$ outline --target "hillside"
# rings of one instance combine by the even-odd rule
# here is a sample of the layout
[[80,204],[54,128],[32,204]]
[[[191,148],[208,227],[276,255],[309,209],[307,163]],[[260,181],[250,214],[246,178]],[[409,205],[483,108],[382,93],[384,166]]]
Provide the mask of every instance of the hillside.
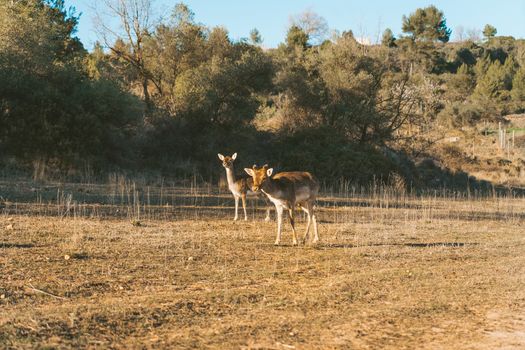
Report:
[[[75,33],[81,17],[61,1],[34,0],[0,3],[0,155],[0,168],[6,178],[19,173],[37,180],[104,181],[111,174],[177,179],[193,178],[216,185],[223,172],[216,159],[217,153],[239,153],[239,166],[268,163],[280,170],[312,170],[327,185],[349,181],[355,186],[366,186],[378,181],[387,184],[401,177],[407,188],[431,186],[460,188],[478,180],[492,182],[486,186],[522,186],[522,117],[503,118],[525,112],[525,40],[496,35],[497,29],[489,26],[483,37],[470,36],[451,43],[451,29],[446,26],[445,14],[433,5],[402,17],[403,33],[397,36],[386,29],[380,44],[360,44],[350,28],[322,41],[314,40],[306,25],[291,24],[278,47],[264,50],[256,30],[250,39],[232,40],[225,27],[209,27],[195,20],[195,15],[185,3],[173,7],[172,20],[157,21],[147,28],[139,27],[148,16],[147,7],[140,11],[120,11],[107,7],[122,24],[121,32],[107,31],[89,53]],[[494,146],[494,133],[499,122],[515,137],[513,147],[507,151]]]
[[[509,115],[502,118],[501,131],[504,135],[500,136],[500,125],[483,123],[475,127],[449,131],[431,147],[427,153],[431,159],[435,162],[436,166],[454,173],[462,172],[471,177],[471,181],[485,181],[495,185],[501,185],[507,187],[525,187],[525,114]],[[505,144],[501,143],[504,138]]]

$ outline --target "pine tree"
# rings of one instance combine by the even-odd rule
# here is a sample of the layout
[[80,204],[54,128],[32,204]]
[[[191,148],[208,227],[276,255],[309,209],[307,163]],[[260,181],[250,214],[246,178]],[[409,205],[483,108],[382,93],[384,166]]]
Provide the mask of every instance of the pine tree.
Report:
[[495,36],[497,32],[497,29],[493,26],[489,24],[486,24],[483,31],[483,34],[487,41],[488,40],[489,40]]
[[446,20],[442,11],[438,10],[434,5],[422,9],[420,8],[408,16],[409,17],[403,16],[403,21],[402,28],[403,32],[411,35],[414,40],[419,41],[440,41],[445,43],[449,41],[450,37],[451,31],[446,25]]
[[286,41],[288,47],[295,47],[299,46],[300,47],[306,48],[310,45],[308,43],[309,37],[301,28],[295,25],[292,25],[289,29],[287,34]]
[[263,41],[259,31],[255,28],[250,31],[250,40],[253,45],[260,45],[262,42]]
[[475,78],[473,73],[472,68],[465,64],[462,64],[457,70],[456,74],[452,74],[450,79],[447,84],[447,88],[452,99],[460,101],[464,101],[472,92],[475,86]]
[[512,83],[511,97],[514,101],[519,102],[525,102],[525,69],[524,67],[520,67],[514,76]]
[[475,90],[475,94],[481,97],[488,98],[499,101],[508,99],[510,90],[512,86],[512,78],[514,74],[515,66],[515,62],[510,56],[503,65],[497,60],[491,63],[486,71],[478,80],[477,85]]

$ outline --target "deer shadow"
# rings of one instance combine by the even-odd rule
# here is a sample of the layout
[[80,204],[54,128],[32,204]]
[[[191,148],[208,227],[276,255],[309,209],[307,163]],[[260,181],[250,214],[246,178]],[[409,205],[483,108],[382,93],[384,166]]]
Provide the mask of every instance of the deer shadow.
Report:
[[36,246],[32,243],[16,243],[4,242],[0,242],[0,248],[32,248]]
[[345,244],[337,243],[333,244],[327,243],[319,243],[314,246],[318,249],[349,249],[367,247],[388,247],[403,246],[413,248],[429,248],[438,247],[455,248],[459,248],[467,246],[475,246],[480,244],[476,242],[469,243],[463,242],[430,242],[426,243],[383,243],[359,244]]

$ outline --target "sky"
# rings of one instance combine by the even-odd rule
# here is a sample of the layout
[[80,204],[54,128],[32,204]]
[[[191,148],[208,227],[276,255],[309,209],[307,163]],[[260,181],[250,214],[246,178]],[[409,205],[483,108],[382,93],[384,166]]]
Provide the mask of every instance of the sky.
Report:
[[[231,39],[236,40],[248,37],[251,30],[257,27],[263,39],[263,46],[269,48],[275,47],[284,40],[290,21],[290,16],[297,15],[307,10],[312,11],[325,18],[330,29],[339,31],[352,30],[357,38],[367,38],[372,42],[379,40],[384,29],[390,28],[396,36],[401,34],[402,16],[414,12],[417,8],[434,5],[444,13],[449,28],[453,30],[451,40],[456,38],[458,27],[463,27],[465,31],[472,29],[482,30],[486,23],[497,27],[498,35],[509,35],[518,38],[525,38],[525,0],[438,0],[434,1],[404,0],[393,1],[381,0],[267,0],[262,1],[246,0],[188,0],[184,1],[195,14],[195,21],[209,27],[222,26],[228,29]],[[82,13],[77,34],[87,49],[91,50],[98,38],[96,33],[93,19],[95,15],[94,6],[99,7],[103,4],[101,0],[66,0],[66,5],[75,7],[77,11]],[[155,0],[158,16],[168,14],[178,1]]]

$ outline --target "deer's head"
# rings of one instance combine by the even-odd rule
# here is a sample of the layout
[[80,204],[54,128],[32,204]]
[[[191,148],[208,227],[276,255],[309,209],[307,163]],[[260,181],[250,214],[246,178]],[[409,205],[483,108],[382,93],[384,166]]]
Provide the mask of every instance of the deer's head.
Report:
[[218,157],[222,162],[223,167],[228,169],[232,169],[233,168],[233,164],[237,156],[237,153],[234,153],[231,157],[229,156],[223,156],[223,155],[219,153],[218,156]]
[[250,175],[252,177],[253,181],[252,191],[257,192],[260,190],[263,185],[271,176],[273,172],[273,168],[268,168],[267,164],[263,165],[265,166],[259,168],[255,165],[251,168],[246,168],[244,169],[246,173]]

